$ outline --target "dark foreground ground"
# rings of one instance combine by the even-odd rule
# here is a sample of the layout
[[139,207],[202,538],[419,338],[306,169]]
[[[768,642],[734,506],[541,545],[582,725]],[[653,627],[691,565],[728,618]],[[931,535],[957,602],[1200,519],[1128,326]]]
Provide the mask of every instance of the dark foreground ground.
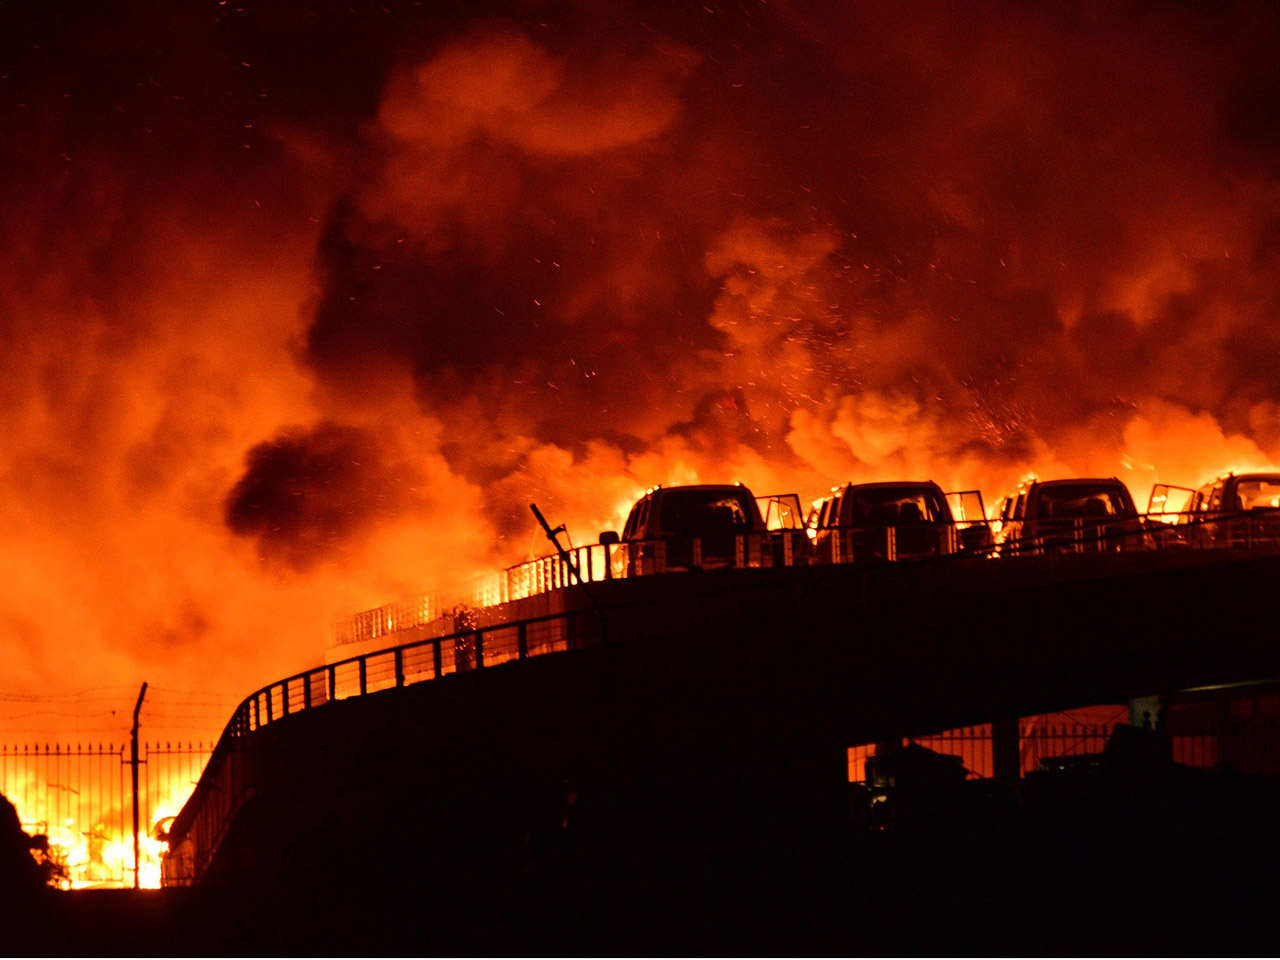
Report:
[[440,880],[426,863],[403,859],[392,836],[371,835],[362,855],[315,867],[311,883],[297,878],[289,891],[237,887],[57,893],[5,904],[5,954],[59,955],[706,954],[973,954],[1272,955],[1280,944],[1280,833],[1274,782],[1193,775],[1109,776],[1094,770],[1005,791],[987,782],[899,803],[885,830],[869,829],[864,796],[856,795],[849,833],[838,842],[792,849],[744,844],[735,849],[688,834],[677,844],[629,843],[625,837],[594,837],[589,850],[564,848],[530,874]]

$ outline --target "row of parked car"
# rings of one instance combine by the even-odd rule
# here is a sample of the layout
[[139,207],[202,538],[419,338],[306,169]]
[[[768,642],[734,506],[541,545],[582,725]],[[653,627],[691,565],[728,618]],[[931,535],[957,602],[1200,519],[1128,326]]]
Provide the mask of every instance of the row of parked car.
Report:
[[1000,499],[989,517],[979,491],[946,492],[933,481],[848,483],[816,502],[806,515],[796,494],[757,497],[742,484],[658,487],[646,493],[632,508],[622,531],[601,534],[601,543],[627,543],[632,565],[660,555],[665,569],[745,565],[752,562],[751,550],[772,552],[775,561],[796,562],[846,562],[862,559],[904,559],[956,554],[1001,555],[1054,552],[1132,551],[1179,545],[1200,546],[1270,536],[1280,542],[1280,473],[1228,474],[1196,490],[1159,484],[1154,488],[1145,513],[1140,513],[1126,485],[1117,478],[1077,478],[1027,482],[1014,494]]

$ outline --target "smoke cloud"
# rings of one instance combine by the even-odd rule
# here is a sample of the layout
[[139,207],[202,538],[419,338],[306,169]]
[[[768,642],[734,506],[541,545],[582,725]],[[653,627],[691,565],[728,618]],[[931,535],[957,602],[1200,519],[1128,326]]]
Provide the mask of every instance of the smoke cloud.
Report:
[[1120,475],[1142,503],[1152,482],[1197,484],[1219,472],[1280,461],[1280,87],[1277,15],[1264,3],[1000,4],[683,4],[297,5],[279,2],[190,16],[137,3],[69,17],[11,9],[0,87],[7,182],[0,194],[0,467],[5,685],[22,694],[140,681],[186,689],[197,676],[236,697],[321,659],[328,618],[420,591],[460,595],[472,575],[546,550],[526,510],[532,500],[582,541],[618,524],[636,493],[654,483],[729,480],[812,499],[840,481],[927,477],[999,497],[1026,475]]

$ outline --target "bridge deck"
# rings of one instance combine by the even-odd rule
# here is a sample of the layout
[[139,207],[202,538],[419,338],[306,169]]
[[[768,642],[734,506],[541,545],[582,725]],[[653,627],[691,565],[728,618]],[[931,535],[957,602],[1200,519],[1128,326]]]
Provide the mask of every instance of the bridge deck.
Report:
[[[245,808],[256,807],[284,849],[310,834],[295,822],[295,836],[263,812],[274,795],[323,810],[322,796],[336,804],[327,815],[344,820],[340,771],[362,750],[380,760],[360,764],[363,790],[376,794],[411,767],[459,802],[478,803],[475,784],[504,779],[504,770],[534,771],[557,782],[573,769],[616,780],[620,768],[683,769],[686,782],[710,755],[735,759],[756,786],[766,770],[809,765],[790,779],[844,783],[843,748],[849,744],[1204,685],[1280,675],[1280,656],[1264,625],[1275,623],[1272,600],[1280,580],[1280,555],[1262,545],[1251,550],[1029,556],[999,561],[947,557],[937,562],[710,571],[592,584],[597,614],[574,587],[484,610],[472,629],[332,664],[261,690],[239,707],[190,801],[173,825],[166,883],[193,883],[215,866],[228,839],[246,833]],[[370,752],[374,740],[396,746]]]

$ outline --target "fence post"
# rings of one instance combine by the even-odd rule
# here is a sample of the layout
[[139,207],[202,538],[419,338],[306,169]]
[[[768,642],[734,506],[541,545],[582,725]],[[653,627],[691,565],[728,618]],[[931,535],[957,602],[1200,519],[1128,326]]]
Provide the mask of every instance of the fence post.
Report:
[[309,671],[304,677],[304,685],[303,689],[304,701],[304,710],[310,710],[312,703],[311,684],[311,674]]
[[327,673],[327,701],[330,702],[336,700],[336,665],[331,664],[328,668]]
[[282,691],[282,716],[287,716],[290,712],[288,679],[281,681]]
[[140,889],[140,819],[139,796],[139,730],[140,712],[148,686],[145,681],[141,687],[135,707],[131,732],[132,814],[133,852],[133,886],[135,890]]
[[367,692],[367,664],[365,656],[361,656],[358,660],[359,676],[359,695],[364,696]]
[[433,654],[434,676],[437,680],[443,675],[442,666],[442,660],[441,639],[436,639],[433,646]]
[[993,775],[995,779],[1009,782],[1019,780],[1021,773],[1021,767],[1018,716],[993,719],[991,726],[992,733]]
[[403,653],[402,648],[398,647],[394,650],[394,660],[395,686],[398,688],[404,686]]
[[269,724],[273,722],[274,718],[272,688],[271,686],[266,688],[266,703],[267,723]]

